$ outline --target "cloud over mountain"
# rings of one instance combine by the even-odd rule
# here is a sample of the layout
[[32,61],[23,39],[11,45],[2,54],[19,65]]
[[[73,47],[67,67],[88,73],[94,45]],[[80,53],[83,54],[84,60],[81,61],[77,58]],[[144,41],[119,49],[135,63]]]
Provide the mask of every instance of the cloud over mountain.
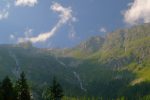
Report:
[[25,38],[19,38],[19,42],[29,41],[33,43],[42,42],[44,42],[53,36],[57,31],[58,29],[59,31],[59,28],[65,24],[70,21],[75,21],[75,17],[73,17],[72,12],[73,12],[71,8],[72,7],[67,7],[67,8],[62,6],[61,4],[57,3],[53,3],[53,6],[52,4],[51,8],[54,12],[59,13],[59,20],[56,24],[49,32],[41,33],[37,36],[28,38],[29,37]]
[[125,11],[124,16],[124,21],[129,24],[132,25],[134,25],[140,23],[146,23],[150,22],[150,0],[134,0],[134,2],[129,4],[129,8]]

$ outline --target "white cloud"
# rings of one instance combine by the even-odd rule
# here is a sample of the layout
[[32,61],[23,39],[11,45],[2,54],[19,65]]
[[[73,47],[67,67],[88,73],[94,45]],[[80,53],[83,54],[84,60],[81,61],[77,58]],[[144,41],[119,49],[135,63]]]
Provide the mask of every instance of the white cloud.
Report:
[[107,31],[108,30],[104,27],[101,27],[99,31],[103,33],[106,33]]
[[9,15],[10,4],[8,3],[3,7],[4,8],[0,10],[0,20],[7,19]]
[[12,33],[10,36],[10,40],[11,38],[12,40],[16,38],[15,37]]
[[44,42],[53,36],[57,31],[58,29],[59,31],[59,28],[68,22],[73,21],[75,21],[75,17],[72,16],[72,11],[71,7],[65,8],[67,7],[64,7],[60,4],[56,3],[53,3],[52,7],[51,5],[51,9],[55,12],[59,13],[59,18],[60,18],[56,25],[48,32],[42,33],[37,36],[33,37],[20,38],[18,39],[23,41],[21,42],[28,41],[29,41],[33,43],[42,42]]
[[150,0],[134,0],[134,2],[133,3],[129,3],[128,7],[129,5],[129,7],[124,13],[124,21],[128,24],[132,25],[140,23],[149,23],[150,21]]
[[37,0],[16,0],[15,3],[16,6],[27,6],[31,7],[35,6],[38,2]]
[[4,10],[0,11],[0,20],[2,20],[8,18],[9,13],[7,9],[2,9]]
[[77,38],[76,33],[76,32],[73,25],[71,24],[73,23],[69,23],[70,30],[68,35],[69,39],[72,39],[70,40],[75,39]]
[[66,8],[61,5],[62,4],[57,3],[53,3],[53,6],[52,4],[51,9],[55,12],[57,12],[61,14],[59,15],[61,23],[65,23],[69,20],[76,21],[76,18],[72,16],[72,11],[71,7]]
[[29,28],[28,27],[24,33],[26,38],[27,37],[31,37],[33,32],[33,29]]
[[32,35],[33,31],[34,30],[30,28],[26,28],[24,34],[25,38],[19,38],[18,40],[19,44],[21,42],[29,41],[28,40]]

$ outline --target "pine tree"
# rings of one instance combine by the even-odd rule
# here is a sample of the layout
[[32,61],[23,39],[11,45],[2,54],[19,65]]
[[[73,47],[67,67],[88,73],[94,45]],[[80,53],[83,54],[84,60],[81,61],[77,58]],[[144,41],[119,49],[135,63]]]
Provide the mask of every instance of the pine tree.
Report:
[[54,78],[51,86],[47,88],[44,94],[44,96],[45,100],[61,100],[63,96],[63,90],[61,86],[57,81],[55,77]]
[[1,85],[2,85],[0,81],[0,99],[1,100],[2,100],[2,86]]
[[8,76],[5,78],[4,79],[2,82],[1,87],[1,96],[2,100],[15,100],[14,90],[13,87],[13,83],[12,85],[11,81]]
[[25,76],[25,74],[23,71],[20,75],[20,78],[17,80],[16,85],[15,87],[17,96],[17,100],[31,100],[31,97],[28,84],[27,85],[27,80]]

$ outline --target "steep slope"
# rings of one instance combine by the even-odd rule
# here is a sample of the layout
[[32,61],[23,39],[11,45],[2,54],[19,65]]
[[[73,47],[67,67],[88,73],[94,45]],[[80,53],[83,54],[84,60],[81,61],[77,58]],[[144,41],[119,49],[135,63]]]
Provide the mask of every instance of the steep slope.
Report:
[[[143,24],[145,25],[136,26],[129,29],[118,30],[114,32],[107,35],[106,38],[105,42],[101,49],[96,53],[91,56],[91,59],[98,59],[100,63],[101,62],[107,66],[117,70],[127,70],[131,71],[136,74],[138,79],[140,79],[140,81],[139,82],[143,80],[150,80],[149,76],[150,62],[150,24]],[[136,82],[138,82],[137,79]]]
[[[84,42],[72,49],[67,49],[63,50],[64,55],[62,56],[66,57],[67,54],[71,58],[77,59],[77,61],[72,60],[73,64],[76,65],[74,70],[79,74],[81,79],[83,80],[83,84],[84,88],[86,88],[89,93],[92,94],[103,95],[107,93],[109,85],[107,84],[113,84],[111,88],[115,87],[119,89],[115,90],[116,91],[120,91],[124,88],[129,85],[134,85],[145,81],[150,80],[149,76],[150,68],[150,28],[150,24],[143,24],[145,25],[136,26],[131,28],[125,29],[121,29],[113,32],[109,34],[104,38],[100,37],[99,41],[95,41],[97,37],[93,37]],[[94,47],[94,44],[96,44],[96,47]],[[104,89],[103,87],[107,87],[107,90],[106,88]],[[111,91],[109,95],[111,95],[112,92]],[[95,93],[94,91],[99,91]],[[96,50],[94,49],[92,48],[96,48]],[[68,61],[63,61],[66,62]],[[119,82],[120,84],[117,83]]]
[[100,36],[95,36],[90,38],[84,42],[81,43],[77,46],[71,49],[71,53],[74,57],[83,58],[81,57],[86,57],[92,54],[93,53],[98,51],[102,46],[105,40],[106,39]]
[[88,57],[90,55],[98,51],[99,51],[99,50],[102,46],[105,40],[105,38],[101,36],[95,36],[91,37],[85,41],[82,42],[78,45],[72,48],[62,49],[52,49],[51,52],[52,53],[56,55],[58,55],[64,57],[71,57],[79,59]]
[[[79,91],[81,91],[81,89],[78,81],[74,75],[74,70],[68,67],[67,65],[63,64],[63,62],[59,61],[59,59],[52,55],[44,49],[39,49],[31,46],[27,46],[27,44],[20,44],[18,45],[0,45],[0,79],[1,79],[8,75],[11,76],[15,81],[19,76],[22,70],[23,71],[25,72],[32,88],[36,91],[39,91],[41,87],[42,88],[46,86],[46,84],[50,83],[53,77],[56,76],[63,86],[64,88],[69,90],[65,91],[68,95],[69,91],[74,90],[72,93],[74,94],[78,94]],[[39,87],[40,88],[35,88],[35,87]]]
[[[99,50],[88,55],[88,57],[85,57],[84,61],[77,67],[77,71],[81,74],[83,80],[87,83],[87,87],[91,95],[94,91],[100,90],[96,94],[98,95],[103,95],[107,94],[108,95],[112,95],[115,90],[117,94],[117,91],[121,93],[122,90],[128,86],[135,86],[143,82],[150,82],[150,30],[150,24],[146,24],[138,26],[137,26],[127,29],[118,30],[111,33],[106,36],[105,41]],[[112,90],[109,94],[110,89]]]
[[[33,47],[31,43],[24,43],[16,45],[0,45],[0,79],[7,75],[9,75],[15,79],[16,79],[21,71],[25,71],[30,82],[31,86],[34,91],[39,92],[40,88],[41,88],[45,87],[47,83],[51,81],[53,76],[55,75],[61,83],[63,85],[66,95],[74,96],[76,95],[80,96],[85,95],[111,97],[116,98],[114,97],[121,96],[123,92],[124,94],[125,88],[131,89],[135,86],[142,82],[149,82],[150,80],[150,24],[145,24],[143,25],[137,26],[127,29],[123,29],[115,31],[111,33],[104,37],[99,36],[91,37],[86,41],[81,43],[73,48],[63,49],[42,49]],[[38,86],[39,88],[34,88]]]

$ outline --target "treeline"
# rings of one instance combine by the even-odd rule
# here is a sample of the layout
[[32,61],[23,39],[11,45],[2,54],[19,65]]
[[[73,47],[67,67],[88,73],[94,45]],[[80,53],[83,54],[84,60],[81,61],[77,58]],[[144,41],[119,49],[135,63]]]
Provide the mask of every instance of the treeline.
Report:
[[[105,96],[101,95],[97,96],[99,97],[84,96],[76,97],[69,97],[65,95],[62,87],[59,83],[55,77],[54,77],[51,85],[47,86],[43,91],[41,95],[42,95],[42,99],[39,100],[150,100],[150,84],[147,82],[141,83],[134,86],[128,87],[127,88],[122,91],[124,91],[122,95],[117,97],[112,97],[108,94],[105,92],[106,93]],[[7,76],[4,78],[0,84],[0,100],[35,100],[32,94],[32,92],[28,85],[26,77],[24,72],[23,71],[20,75],[19,79],[13,84],[13,83],[9,77]],[[109,94],[109,90],[113,89],[111,87],[108,91]],[[114,91],[114,93],[117,92],[119,91]],[[106,96],[107,94],[107,98]]]
[[[27,80],[24,72],[23,71],[20,75],[20,77],[15,83],[14,85],[11,80],[7,75],[0,84],[0,100],[34,100],[34,98],[28,84],[27,85]],[[63,90],[61,86],[57,81],[56,78],[54,78],[52,83],[53,84],[49,86],[43,91],[42,96],[43,100],[61,100],[64,95],[63,94]]]
[[25,74],[23,71],[20,75],[20,77],[15,83],[14,85],[11,80],[7,75],[5,78],[4,78],[0,85],[0,100],[32,100],[32,97],[30,92],[29,87],[27,83],[27,78],[26,80]]

